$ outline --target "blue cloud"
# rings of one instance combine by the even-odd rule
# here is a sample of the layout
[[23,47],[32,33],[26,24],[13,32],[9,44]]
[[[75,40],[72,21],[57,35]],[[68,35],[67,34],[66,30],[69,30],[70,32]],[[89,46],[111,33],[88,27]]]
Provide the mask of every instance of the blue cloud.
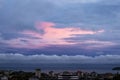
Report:
[[[60,26],[56,26],[58,27],[71,26],[76,26],[81,28],[82,29],[89,29],[96,30],[103,29],[107,32],[104,32],[104,34],[98,35],[90,35],[74,38],[71,39],[75,41],[77,42],[79,40],[87,40],[92,39],[102,41],[110,41],[116,43],[118,43],[118,45],[114,46],[115,47],[111,50],[108,48],[105,50],[112,53],[114,51],[118,51],[117,53],[118,55],[120,44],[120,39],[119,35],[120,29],[119,25],[120,21],[119,19],[120,17],[120,4],[119,6],[120,0],[112,1],[114,0],[88,0],[90,1],[84,0],[75,0],[77,1],[70,0],[68,3],[68,0],[59,0],[61,1],[51,0],[1,0],[0,5],[0,33],[2,34],[0,40],[1,44],[0,47],[3,51],[3,47],[10,47],[6,44],[2,43],[2,41],[16,38],[21,37],[26,37],[17,33],[20,31],[22,31],[27,29],[31,30],[35,30],[35,28],[33,27],[36,21],[47,21],[54,22]],[[7,52],[14,52],[13,48],[12,50],[11,50]],[[78,50],[77,54],[79,54],[78,52],[82,50],[76,49]],[[76,54],[72,52],[71,52],[71,54]],[[65,51],[62,49],[61,49],[62,50],[61,52]],[[75,48],[79,47],[81,46],[77,46]],[[7,50],[4,49],[4,51],[8,51]],[[62,3],[65,2],[65,4]],[[49,52],[48,50],[47,54]],[[60,5],[55,5],[58,4]],[[18,52],[20,51],[19,49]],[[43,52],[45,51],[44,49]]]

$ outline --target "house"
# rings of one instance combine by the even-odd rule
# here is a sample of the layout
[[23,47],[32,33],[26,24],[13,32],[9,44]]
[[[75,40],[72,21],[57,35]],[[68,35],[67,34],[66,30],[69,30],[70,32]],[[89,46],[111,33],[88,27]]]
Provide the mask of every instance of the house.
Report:
[[37,77],[33,77],[29,78],[29,80],[39,80],[39,78]]
[[0,78],[0,80],[8,80],[8,77],[6,76],[4,76]]

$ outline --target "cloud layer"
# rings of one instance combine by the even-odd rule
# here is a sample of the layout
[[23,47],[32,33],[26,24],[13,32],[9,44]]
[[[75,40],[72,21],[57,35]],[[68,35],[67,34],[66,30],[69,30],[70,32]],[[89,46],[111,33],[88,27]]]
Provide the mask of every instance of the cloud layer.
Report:
[[[24,37],[20,37],[8,40],[3,40],[4,43],[16,48],[38,48],[51,45],[71,45],[82,44],[80,45],[85,44],[94,44],[99,47],[100,44],[100,48],[103,43],[106,47],[106,43],[108,43],[108,45],[114,45],[114,43],[110,42],[101,41],[93,40],[86,40],[77,42],[71,39],[74,38],[75,38],[79,36],[92,35],[94,35],[99,34],[104,32],[104,30],[96,30],[98,31],[92,30],[88,30],[82,29],[75,27],[71,27],[57,28],[55,23],[49,22],[38,22],[40,23],[36,23],[35,28],[37,30],[25,30],[21,32],[18,33],[20,34]],[[103,45],[102,47],[104,47]]]
[[101,1],[103,0],[59,0],[61,1],[56,0],[52,1],[53,0],[47,0],[58,5],[69,4],[73,4],[78,3],[82,4],[89,3],[96,3]]
[[[116,1],[110,0],[0,0],[0,52],[18,52],[27,53],[25,49],[30,53],[39,52],[39,53],[43,52],[46,54],[69,54],[73,55],[75,54],[74,49],[76,52],[76,54],[90,54],[94,55],[98,52],[102,52],[106,54],[108,53],[111,54],[119,54],[120,50],[120,28],[119,26],[120,22],[119,17],[120,19],[120,0],[114,0]],[[35,49],[35,51],[31,52],[29,50],[31,49]],[[59,50],[58,46],[63,48]]]
[[3,63],[23,63],[32,64],[47,63],[72,63],[87,64],[85,63],[90,64],[88,63],[93,64],[119,64],[120,62],[119,63],[120,59],[120,55],[102,55],[93,57],[81,55],[76,55],[72,56],[64,55],[59,56],[57,55],[43,55],[45,54],[37,55],[38,54],[34,55],[25,55],[17,53],[15,54],[11,53],[7,54],[1,53],[0,56],[0,64]]

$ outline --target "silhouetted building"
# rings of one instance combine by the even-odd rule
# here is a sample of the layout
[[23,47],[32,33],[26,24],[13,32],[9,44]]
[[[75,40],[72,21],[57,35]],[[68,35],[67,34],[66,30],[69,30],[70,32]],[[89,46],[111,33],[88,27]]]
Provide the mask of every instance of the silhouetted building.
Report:
[[8,80],[8,77],[6,76],[4,76],[0,78],[0,80]]
[[40,79],[36,77],[33,77],[29,78],[29,80],[38,80]]
[[63,74],[58,76],[58,80],[79,80],[79,76],[75,75],[74,75],[71,73],[67,71],[64,71]]
[[41,78],[41,69],[36,69],[35,71],[35,75],[36,77]]
[[54,71],[50,71],[49,74],[50,77],[54,77]]

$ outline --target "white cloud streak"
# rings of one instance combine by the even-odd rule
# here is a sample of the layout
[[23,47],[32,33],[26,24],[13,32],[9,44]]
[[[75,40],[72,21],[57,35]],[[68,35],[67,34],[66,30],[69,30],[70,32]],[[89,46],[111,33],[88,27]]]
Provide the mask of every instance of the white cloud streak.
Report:
[[77,3],[82,3],[80,4],[89,3],[96,3],[101,1],[103,0],[48,0],[48,1],[59,5],[62,4]]
[[38,55],[39,54],[33,55],[25,55],[17,53],[16,54],[10,53],[9,54],[1,53],[0,56],[0,63],[21,63],[32,64],[47,63],[77,63],[84,64],[88,63],[97,64],[108,64],[106,63],[110,64],[114,64],[118,63],[116,64],[120,63],[120,55],[101,55],[93,57],[89,56],[81,55],[73,55],[75,56],[69,55],[60,55],[62,56],[54,55],[46,55],[42,54]]

